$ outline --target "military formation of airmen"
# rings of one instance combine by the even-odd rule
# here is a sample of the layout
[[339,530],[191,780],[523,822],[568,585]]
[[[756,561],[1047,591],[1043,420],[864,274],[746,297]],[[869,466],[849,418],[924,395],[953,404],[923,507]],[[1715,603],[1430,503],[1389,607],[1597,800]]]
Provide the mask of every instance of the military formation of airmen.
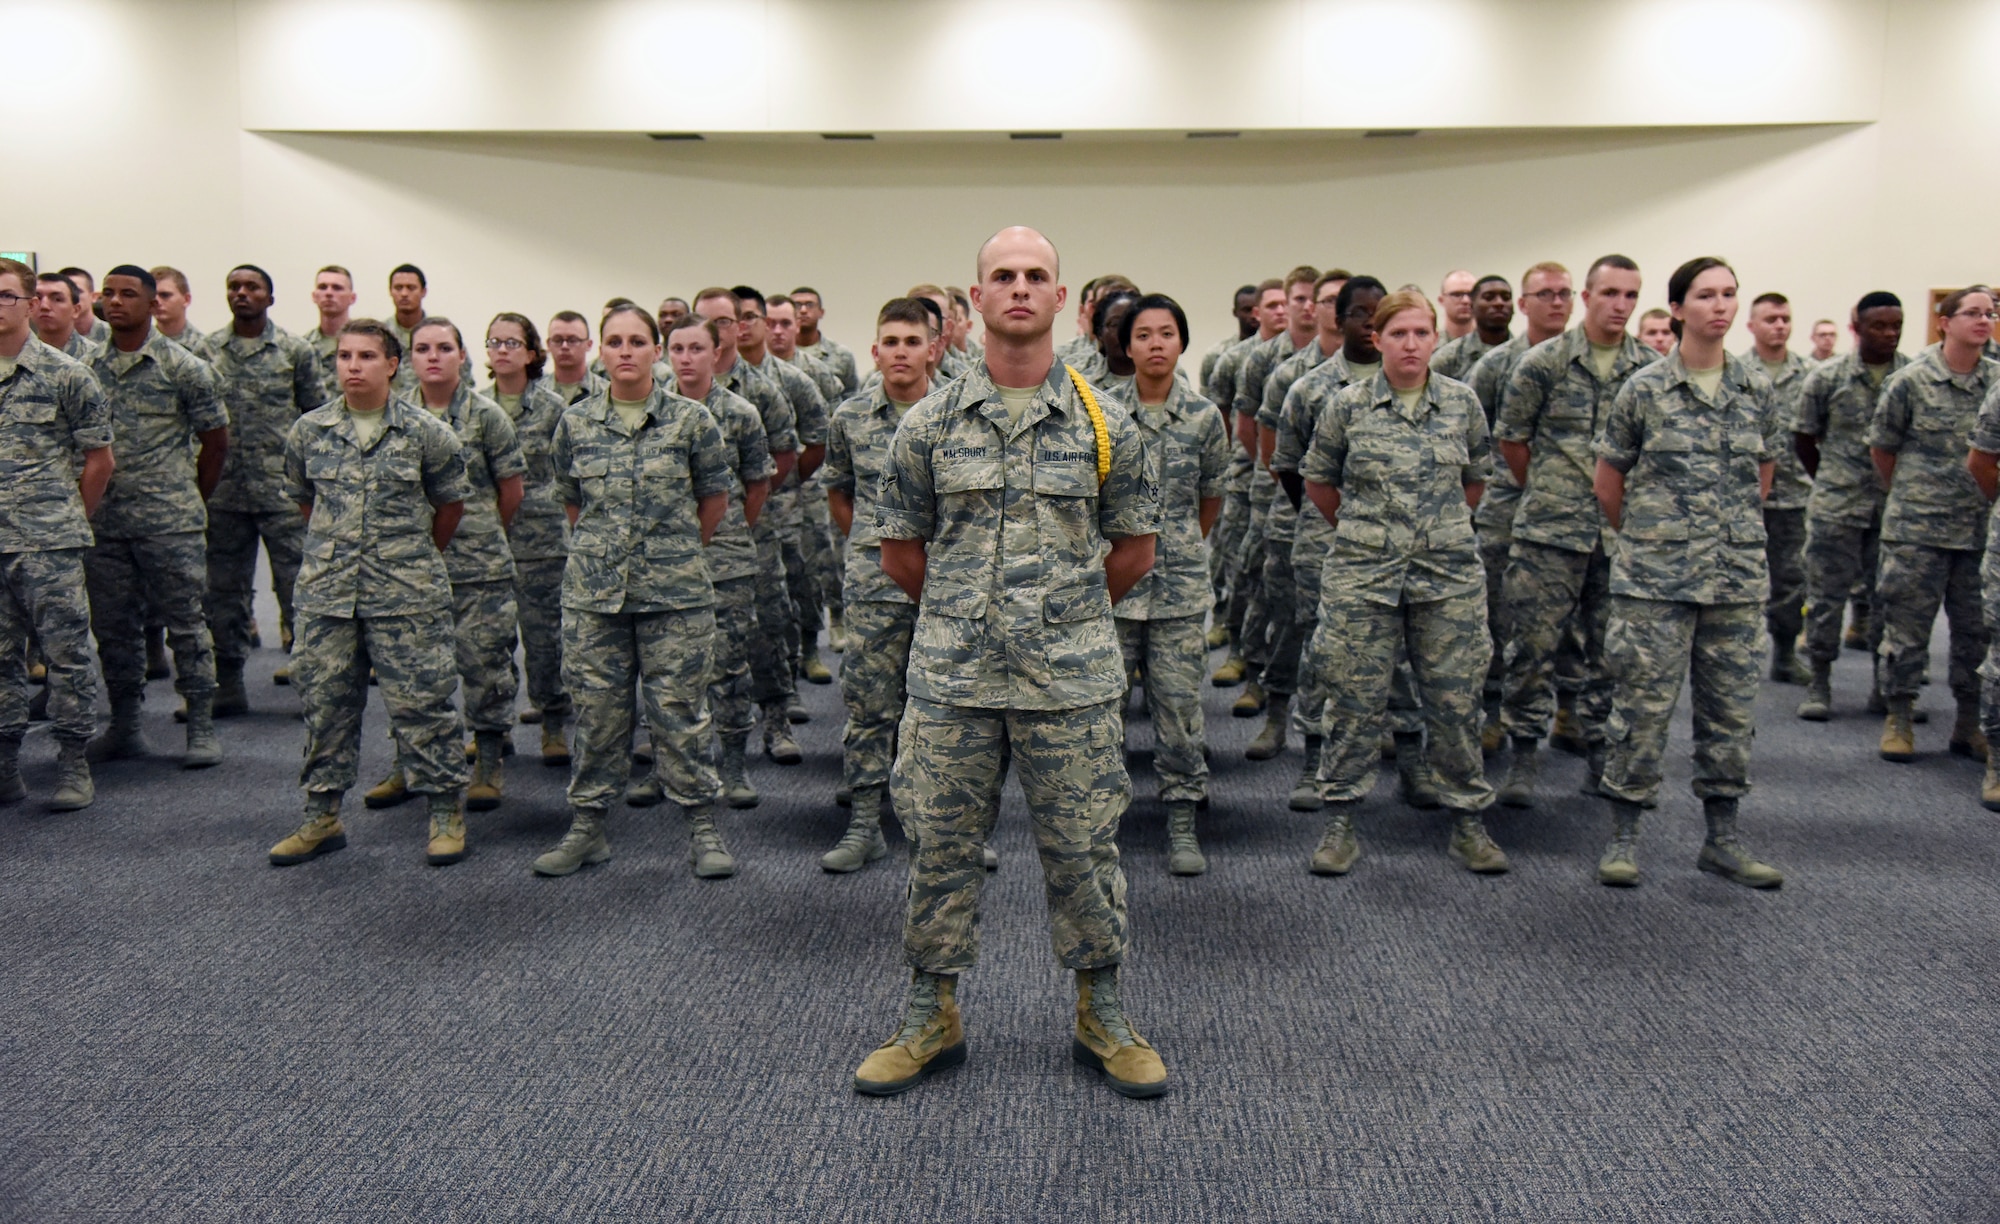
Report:
[[[273,278],[249,264],[223,278],[231,324],[206,336],[188,327],[189,280],[170,266],[46,273],[0,258],[0,803],[26,797],[18,755],[31,716],[53,724],[59,812],[93,802],[92,763],[148,755],[140,720],[148,678],[174,678],[190,770],[222,762],[214,720],[247,712],[256,554],[263,545],[305,728],[301,824],[268,852],[283,867],[341,850],[370,685],[386,707],[395,765],[365,804],[426,803],[430,864],[467,855],[466,814],[500,806],[513,722],[539,724],[542,762],[569,769],[568,827],[532,870],[556,878],[608,860],[614,806],[677,805],[697,877],[735,874],[717,809],[757,807],[749,741],[779,766],[800,762],[798,681],[832,683],[818,640],[842,656],[844,832],[821,866],[845,874],[885,857],[890,817],[910,842],[905,1016],[854,1076],[861,1093],[895,1094],[966,1058],[956,981],[978,956],[977,904],[1005,777],[1021,784],[1046,880],[1053,950],[1077,981],[1074,1056],[1130,1097],[1164,1093],[1167,1068],[1126,1016],[1117,974],[1128,940],[1117,828],[1131,801],[1124,727],[1143,691],[1174,875],[1206,871],[1196,827],[1209,797],[1201,682],[1242,689],[1232,713],[1265,720],[1245,754],[1262,762],[1304,745],[1291,808],[1325,813],[1310,871],[1348,874],[1363,853],[1355,816],[1391,756],[1404,804],[1448,813],[1447,853],[1477,874],[1508,870],[1482,811],[1541,804],[1541,742],[1578,753],[1609,820],[1600,881],[1636,885],[1641,814],[1657,803],[1672,709],[1692,684],[1694,787],[1708,822],[1699,868],[1756,889],[1783,882],[1738,836],[1760,676],[1804,687],[1801,720],[1834,717],[1831,668],[1844,644],[1871,652],[1883,759],[1911,761],[1932,623],[1942,604],[1950,631],[1951,752],[1988,762],[1980,799],[2000,811],[2000,773],[1986,746],[2000,731],[2000,576],[1983,581],[2000,460],[1996,294],[1976,285],[1938,302],[1939,343],[1903,356],[1904,307],[1885,291],[1858,300],[1844,357],[1831,320],[1815,324],[1811,359],[1790,352],[1791,305],[1775,292],[1749,303],[1750,347],[1728,351],[1740,286],[1724,260],[1691,259],[1668,279],[1667,309],[1638,316],[1641,269],[1614,253],[1584,272],[1537,262],[1520,281],[1451,273],[1436,297],[1367,275],[1302,266],[1235,295],[1237,332],[1189,363],[1183,307],[1114,275],[1084,285],[1068,342],[1052,334],[1069,301],[1053,244],[1015,227],[980,247],[972,291],[921,283],[878,310],[868,371],[823,332],[820,294],[716,287],[648,309],[616,298],[598,316],[495,314],[483,333],[484,389],[460,325],[425,310],[428,282],[413,264],[390,274],[391,319],[352,318],[353,276],[331,265],[315,277],[316,330],[294,337],[272,322]],[[93,634],[111,719],[97,727]]]

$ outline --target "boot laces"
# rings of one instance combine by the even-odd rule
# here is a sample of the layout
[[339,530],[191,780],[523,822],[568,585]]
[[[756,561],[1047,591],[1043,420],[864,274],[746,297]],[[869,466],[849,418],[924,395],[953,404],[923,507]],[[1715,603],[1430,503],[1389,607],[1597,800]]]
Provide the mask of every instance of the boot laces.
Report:
[[1093,973],[1090,1011],[1110,1039],[1117,1045],[1137,1045],[1137,1037],[1123,1012],[1116,978],[1102,973]]
[[940,1005],[938,983],[932,975],[926,975],[912,982],[902,1026],[888,1044],[895,1045],[915,1045],[935,1017]]

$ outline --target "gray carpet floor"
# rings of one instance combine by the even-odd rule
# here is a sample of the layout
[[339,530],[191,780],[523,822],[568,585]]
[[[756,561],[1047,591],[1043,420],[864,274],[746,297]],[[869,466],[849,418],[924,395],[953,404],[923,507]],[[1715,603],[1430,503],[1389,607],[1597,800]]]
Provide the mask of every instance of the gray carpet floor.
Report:
[[[901,853],[848,878],[823,875],[816,858],[839,833],[837,689],[807,686],[806,765],[756,768],[763,807],[725,818],[741,874],[723,883],[694,880],[672,808],[615,815],[612,862],[563,881],[534,878],[527,865],[562,829],[561,775],[540,766],[522,727],[503,811],[473,818],[473,857],[449,870],[425,867],[421,808],[349,813],[350,849],[294,870],[268,868],[264,850],[296,823],[297,696],[267,680],[281,656],[268,648],[253,661],[255,715],[224,723],[225,767],[183,775],[168,756],[100,768],[97,805],[77,815],[0,808],[0,1218],[178,1220],[1950,1220],[2000,1220],[2000,1030],[1995,821],[1977,805],[1978,767],[1943,754],[1949,694],[1932,687],[1916,765],[1878,762],[1859,655],[1839,664],[1840,718],[1822,727],[1793,720],[1799,689],[1767,686],[1744,829],[1752,844],[1789,873],[1782,892],[1756,894],[1694,871],[1701,830],[1678,719],[1668,793],[1643,842],[1644,886],[1615,892],[1593,882],[1605,821],[1575,790],[1581,763],[1556,756],[1536,811],[1493,815],[1513,873],[1474,879],[1446,860],[1442,820],[1400,806],[1386,777],[1361,818],[1366,856],[1350,878],[1321,880],[1304,869],[1320,820],[1284,810],[1299,751],[1259,766],[1240,757],[1254,727],[1210,699],[1215,775],[1205,878],[1168,878],[1143,719],[1134,725],[1136,803],[1123,831],[1134,937],[1127,1001],[1178,1079],[1175,1093],[1154,1103],[1118,1099],[1068,1059],[1071,989],[1052,961],[1019,791],[1010,785],[984,904],[984,959],[962,988],[972,1060],[897,1100],[857,1099],[848,1080],[859,1059],[894,1028],[900,996]],[[157,749],[178,745],[170,687],[153,686],[147,730]],[[36,800],[52,788],[52,743],[37,730],[24,755]],[[379,703],[370,710],[363,784],[386,767]]]

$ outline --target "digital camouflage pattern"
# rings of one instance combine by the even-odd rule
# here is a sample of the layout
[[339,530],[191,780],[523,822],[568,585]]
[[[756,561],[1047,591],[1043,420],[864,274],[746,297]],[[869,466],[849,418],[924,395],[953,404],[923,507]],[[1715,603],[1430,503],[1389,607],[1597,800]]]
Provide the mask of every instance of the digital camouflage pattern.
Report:
[[888,785],[895,752],[895,737],[907,703],[905,678],[918,612],[913,603],[870,599],[850,602],[845,623],[851,641],[842,661],[839,677],[847,718],[843,733],[843,781],[851,790]]
[[1504,341],[1499,345],[1489,345],[1481,337],[1480,332],[1476,329],[1460,337],[1444,342],[1434,351],[1430,364],[1431,372],[1469,384],[1473,369],[1486,354],[1508,342]]
[[1815,368],[1808,360],[1788,351],[1783,362],[1774,367],[1763,360],[1753,347],[1740,355],[1743,361],[1763,374],[1771,384],[1770,409],[1778,421],[1781,436],[1774,459],[1775,467],[1771,490],[1764,503],[1767,509],[1803,510],[1810,504],[1813,482],[1797,455],[1788,433],[1799,417],[1799,406],[1807,375]]
[[294,424],[284,454],[287,491],[295,506],[309,506],[296,598],[298,612],[337,618],[402,616],[450,610],[450,586],[445,561],[432,540],[433,508],[470,499],[473,493],[457,435],[433,414],[392,396],[383,410],[383,431],[365,450],[348,415],[344,398],[308,413]]
[[330,399],[318,356],[307,342],[268,322],[257,337],[243,337],[226,327],[208,337],[218,354],[213,365],[228,411],[229,447],[221,479],[210,500],[208,509],[257,514],[285,511],[296,514],[296,503],[290,500],[285,460],[286,440],[297,419]]
[[[1867,437],[1868,445],[1897,456],[1894,478],[1884,503],[1882,541],[1975,552],[1984,550],[1988,504],[1965,466],[1982,405],[2000,376],[2000,364],[1981,359],[1969,374],[1955,374],[1943,361],[1941,344],[1934,344],[1885,381]],[[1998,450],[2000,438],[1987,439]]]
[[1252,348],[1262,342],[1255,333],[1228,346],[1212,367],[1206,367],[1204,375],[1204,389],[1208,398],[1220,408],[1233,412],[1243,362]]
[[[1950,631],[1947,680],[1954,697],[1962,701],[1976,700],[1981,686],[1976,675],[1988,650],[1982,578],[1985,550],[1942,548],[1885,539],[1880,542],[1878,592],[1883,621],[1878,672],[1882,692],[1890,699],[1916,697],[1920,692],[1928,662],[1931,634],[1941,605]],[[1897,483],[1904,477],[1899,464]]]
[[83,555],[90,608],[90,626],[98,642],[98,654],[107,690],[112,698],[144,698],[146,658],[144,632],[149,615],[164,626],[167,643],[174,654],[175,690],[184,696],[212,693],[216,686],[216,665],[210,632],[202,612],[206,582],[206,540],[201,530],[130,538],[103,538]]
[[451,699],[459,678],[453,657],[450,612],[446,607],[380,615],[332,615],[313,612],[315,575],[307,571],[300,578],[301,609],[291,666],[307,732],[300,780],[309,816],[356,785],[363,718],[372,666],[396,745],[398,762],[410,791],[427,795],[456,795],[467,782],[463,722]]
[[262,541],[269,564],[282,623],[291,624],[294,587],[302,565],[305,524],[296,506],[280,511],[253,513],[217,509],[212,502],[208,508],[205,611],[219,667],[240,668],[248,657],[258,545]]
[[[553,451],[555,429],[566,406],[551,378],[547,376],[528,385],[518,403],[518,415],[510,419],[524,464],[522,500],[512,523],[507,527],[507,541],[515,563],[564,559],[567,555],[568,523],[555,478]],[[498,402],[496,388],[489,386],[485,394]]]
[[327,372],[331,381],[338,344],[338,334],[326,334],[317,325],[302,336],[314,351],[322,370]]
[[[1509,465],[1496,456],[1494,475],[1473,515],[1487,585],[1489,634],[1495,646],[1485,682],[1485,699],[1490,709],[1498,707],[1504,691],[1504,674],[1514,636],[1507,623],[1503,584],[1513,541],[1512,520],[1522,490]],[[1530,346],[1525,334],[1516,336],[1486,352],[1470,367],[1464,380],[1474,390],[1490,426],[1495,420],[1514,370]]]
[[1807,582],[1805,655],[1815,663],[1831,663],[1841,655],[1844,612],[1853,592],[1862,591],[1868,617],[1867,641],[1870,658],[1879,657],[1883,622],[1878,582],[1880,534],[1879,525],[1857,526],[1834,519],[1820,519],[1809,510],[1804,559]]
[[451,594],[454,623],[454,661],[461,684],[461,697],[466,724],[473,733],[507,734],[511,729],[518,684],[513,664],[517,617],[515,585],[511,578],[499,581],[453,581]]
[[561,594],[567,562],[565,557],[516,561],[517,616],[522,649],[525,684],[531,705],[545,714],[567,715],[571,703],[562,682],[561,627]]
[[1233,411],[1255,418],[1262,408],[1267,380],[1279,364],[1296,353],[1301,346],[1295,344],[1288,329],[1257,343],[1246,352],[1236,376],[1235,397],[1231,405]]
[[77,488],[86,452],[113,446],[115,417],[102,389],[86,367],[29,335],[11,376],[0,382],[0,554],[85,548],[95,540]]
[[1649,807],[1657,801],[1672,718],[1685,676],[1690,689],[1694,752],[1693,792],[1699,798],[1743,796],[1749,791],[1748,770],[1754,731],[1754,705],[1764,644],[1761,604],[1754,602],[1699,603],[1613,595],[1605,644],[1608,668],[1616,678],[1613,706],[1607,726],[1606,762],[1599,789],[1612,798]]
[[715,384],[702,401],[720,432],[724,457],[731,475],[727,508],[704,553],[713,582],[756,577],[760,566],[752,530],[746,518],[744,502],[747,484],[771,478],[776,469],[767,446],[762,420],[752,403]]
[[1582,673],[1575,695],[1575,710],[1589,745],[1602,743],[1612,698],[1612,681],[1604,665],[1610,591],[1611,561],[1604,551],[1582,552],[1516,539],[1510,547],[1502,581],[1503,621],[1511,630],[1502,667],[1502,728],[1510,738],[1545,738],[1549,733],[1557,704],[1553,685],[1569,634],[1580,631]]
[[[1154,762],[1161,802],[1198,801],[1206,796],[1209,771],[1204,755],[1205,737],[1202,690],[1206,672],[1205,615],[1120,619],[1117,623],[1121,652],[1128,674],[1136,668],[1143,676],[1144,697],[1156,742]],[[1127,703],[1117,703],[1121,715]]]
[[816,487],[807,487],[799,495],[802,510],[801,547],[807,575],[824,607],[836,615],[840,614],[844,606],[844,547],[833,527],[825,500]]
[[514,575],[512,551],[498,508],[498,482],[510,476],[526,476],[525,459],[511,420],[495,401],[460,382],[442,414],[420,402],[416,403],[450,426],[459,441],[471,492],[465,499],[460,523],[444,555],[449,577],[454,586],[463,583],[513,582]]
[[756,588],[754,575],[714,579],[715,603],[714,674],[707,690],[718,734],[747,731],[754,725],[755,697],[752,686],[751,656],[757,648]]
[[1207,551],[1200,525],[1201,502],[1223,496],[1230,449],[1222,416],[1215,406],[1179,380],[1174,380],[1163,404],[1145,405],[1133,395],[1121,400],[1137,427],[1154,470],[1153,482],[1159,493],[1159,519],[1153,568],[1115,605],[1114,614],[1120,619],[1205,618],[1213,602],[1207,575]]
[[1908,357],[1895,352],[1882,381],[1878,383],[1856,353],[1845,354],[1811,370],[1802,381],[1791,429],[1818,439],[1819,462],[1808,504],[1812,520],[1879,528],[1886,493],[1869,453],[1868,436],[1886,378],[1910,364]]
[[913,695],[901,725],[901,743],[892,783],[893,805],[912,841],[904,951],[911,966],[933,973],[958,974],[972,968],[978,956],[978,900],[986,878],[982,855],[999,810],[1004,745],[1012,746],[1012,770],[1023,787],[1043,872],[1055,956],[1066,970],[1098,968],[1121,963],[1127,951],[1126,886],[1115,835],[1131,794],[1121,747],[1122,722],[1115,701],[1071,708],[977,709],[942,705]]
[[1770,383],[1752,363],[1726,355],[1723,376],[1712,398],[1692,381],[1677,349],[1631,378],[1606,415],[1595,454],[1626,477],[1619,547],[1612,558],[1610,584],[1612,594],[1699,604],[1754,602],[1761,605],[1769,593],[1759,471],[1788,442],[1781,418],[1772,411]]
[[1765,604],[1768,627],[1774,641],[1795,642],[1803,629],[1806,578],[1805,555],[1807,532],[1807,511],[1802,508],[1776,508],[1767,506],[1764,512],[1767,569],[1769,573],[1770,592]]
[[[655,386],[638,431],[629,430],[612,407],[608,390],[572,406],[560,419],[552,452],[558,490],[565,504],[580,507],[572,532],[563,596],[564,610],[611,614],[707,608],[714,600],[696,510],[700,498],[729,492],[733,479],[720,431],[704,406]],[[565,630],[565,666],[568,673],[572,636]]]
[[[1260,679],[1268,693],[1288,696],[1296,690],[1307,624],[1299,618],[1293,542],[1297,535],[1301,512],[1281,489],[1274,489],[1264,523],[1263,599],[1268,626],[1268,657]],[[1274,429],[1290,387],[1324,360],[1318,336],[1280,362],[1266,378],[1257,415],[1259,431]],[[1259,473],[1263,480],[1274,481],[1269,473]]]
[[197,485],[195,461],[199,434],[228,428],[229,419],[208,365],[168,338],[153,332],[139,348],[129,354],[110,347],[96,354],[89,366],[112,410],[114,472],[91,523],[97,537],[121,539],[204,531],[207,513]]
[[822,333],[820,340],[811,345],[800,345],[797,351],[820,360],[839,380],[842,390],[840,400],[851,397],[860,391],[860,382],[855,354],[850,349]]
[[[213,366],[218,351],[205,334],[188,324],[178,336],[166,336],[167,339],[198,358],[206,365]],[[322,371],[331,369],[330,354],[321,358]],[[156,334],[166,335],[155,327]]]
[[96,731],[97,678],[90,664],[90,621],[82,548],[54,548],[31,551],[0,551],[0,653],[0,743],[18,744],[28,727],[27,644],[32,636],[47,667],[48,716],[57,741],[81,745]]
[[1197,384],[1206,396],[1211,385],[1211,377],[1216,366],[1223,355],[1239,341],[1240,337],[1232,333],[1224,336],[1203,353],[1198,363],[1198,371]]
[[630,768],[635,686],[656,756],[654,770],[668,798],[686,808],[714,804],[720,783],[706,748],[711,728],[705,692],[714,675],[716,624],[710,605],[696,607],[607,614],[566,606],[564,621],[564,674],[577,714],[568,800],[573,808],[601,813],[623,796]]
[[881,481],[888,468],[900,414],[878,383],[873,390],[843,402],[835,410],[830,421],[826,457],[815,477],[823,490],[842,492],[853,501],[853,521],[846,543],[844,598],[849,606],[865,602],[911,603],[909,596],[880,569],[880,531],[877,521]]
[[1629,334],[1622,336],[1610,376],[1600,382],[1592,365],[1592,346],[1580,325],[1525,352],[1513,371],[1493,428],[1494,440],[1526,444],[1531,455],[1520,501],[1513,518],[1513,538],[1581,552],[1601,548],[1604,520],[1592,490],[1596,465],[1593,446],[1616,397],[1634,373],[1658,357]]
[[1159,524],[1158,498],[1138,428],[1117,400],[1098,397],[1112,450],[1108,479],[1099,487],[1096,433],[1064,368],[1057,363],[1010,432],[1006,407],[983,367],[933,394],[904,414],[882,482],[877,524],[882,538],[928,541],[928,568],[909,671],[909,693],[939,704],[994,709],[1069,709],[1111,701],[1124,692],[1125,682],[1102,561],[1107,539],[1154,534]]

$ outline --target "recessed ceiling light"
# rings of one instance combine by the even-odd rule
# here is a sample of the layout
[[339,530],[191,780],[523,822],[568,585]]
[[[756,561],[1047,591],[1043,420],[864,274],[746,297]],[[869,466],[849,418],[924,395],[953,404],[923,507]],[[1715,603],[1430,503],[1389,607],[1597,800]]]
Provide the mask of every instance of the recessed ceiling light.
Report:
[[821,134],[822,139],[828,141],[847,141],[864,142],[876,140],[874,133],[829,132]]
[[667,132],[665,133],[650,133],[649,138],[655,141],[670,142],[701,141],[705,139],[704,134],[692,132]]
[[1010,134],[1010,139],[1017,141],[1054,141],[1063,139],[1063,132],[1014,132]]
[[1186,132],[1186,139],[1231,139],[1240,137],[1241,132],[1232,130],[1205,130]]
[[1419,129],[1376,129],[1364,132],[1364,138],[1408,138],[1418,136]]

